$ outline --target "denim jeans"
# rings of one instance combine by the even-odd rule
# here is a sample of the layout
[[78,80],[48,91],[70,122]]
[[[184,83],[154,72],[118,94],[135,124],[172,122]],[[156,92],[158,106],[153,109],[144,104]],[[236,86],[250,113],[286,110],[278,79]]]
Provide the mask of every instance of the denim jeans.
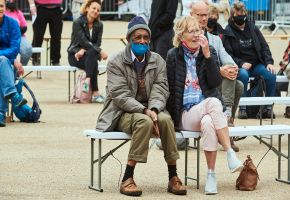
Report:
[[25,66],[28,64],[30,57],[31,59],[32,53],[32,45],[30,44],[25,36],[23,36],[21,38],[20,49],[20,53],[21,59],[20,61],[24,67]]
[[237,79],[243,82],[244,86],[244,91],[242,96],[245,97],[247,96],[247,91],[249,79],[249,77],[254,77],[260,75],[264,78],[266,85],[266,96],[269,97],[275,96],[276,80],[276,75],[267,70],[265,65],[263,64],[259,64],[255,66],[252,66],[249,71],[243,68],[239,68],[239,73]]
[[10,61],[6,57],[2,56],[0,56],[0,114],[5,115],[8,109],[8,105],[6,97],[16,92],[15,83],[15,76],[13,68]]

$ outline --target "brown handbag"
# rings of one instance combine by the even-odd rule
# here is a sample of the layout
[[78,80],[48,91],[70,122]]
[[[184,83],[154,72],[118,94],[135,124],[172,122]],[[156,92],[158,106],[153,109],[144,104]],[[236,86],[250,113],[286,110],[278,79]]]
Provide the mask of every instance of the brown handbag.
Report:
[[250,191],[255,190],[259,177],[256,166],[254,165],[252,160],[250,157],[250,155],[248,155],[246,160],[243,165],[244,165],[244,167],[240,173],[240,174],[236,181],[236,189],[246,191]]

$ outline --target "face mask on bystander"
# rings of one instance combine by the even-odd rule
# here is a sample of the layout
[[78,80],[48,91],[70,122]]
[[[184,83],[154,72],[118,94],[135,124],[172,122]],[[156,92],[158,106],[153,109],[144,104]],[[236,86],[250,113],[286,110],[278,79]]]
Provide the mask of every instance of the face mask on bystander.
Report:
[[149,44],[133,43],[132,41],[131,48],[133,52],[136,56],[143,56],[149,49]]
[[233,22],[238,25],[240,26],[244,24],[247,20],[247,16],[245,15],[239,15],[237,16],[233,16]]

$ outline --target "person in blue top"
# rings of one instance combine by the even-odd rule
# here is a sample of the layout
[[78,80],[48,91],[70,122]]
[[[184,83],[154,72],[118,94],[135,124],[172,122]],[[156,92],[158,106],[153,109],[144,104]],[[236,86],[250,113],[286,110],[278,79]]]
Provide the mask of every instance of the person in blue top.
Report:
[[15,71],[13,65],[16,57],[20,49],[20,45],[21,35],[19,26],[16,20],[5,15],[4,13],[6,8],[5,4],[5,0],[0,0],[0,127],[5,127],[5,114],[8,109],[7,99],[11,99],[11,102],[17,106],[21,106],[27,103],[27,100],[18,94],[14,84],[15,80],[15,74],[16,70],[20,76],[24,73],[22,66],[17,65]]

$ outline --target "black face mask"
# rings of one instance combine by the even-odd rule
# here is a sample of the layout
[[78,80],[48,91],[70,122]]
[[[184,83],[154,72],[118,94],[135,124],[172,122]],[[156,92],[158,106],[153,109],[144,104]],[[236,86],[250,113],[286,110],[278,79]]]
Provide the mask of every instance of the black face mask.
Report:
[[247,20],[247,16],[245,15],[241,15],[239,16],[233,16],[232,19],[233,17],[233,22],[238,25],[240,26],[244,24]]
[[208,20],[207,27],[211,29],[214,29],[217,25],[217,19],[209,18]]
[[6,6],[9,10],[14,11],[16,8],[16,2],[11,2],[7,1],[6,4]]

